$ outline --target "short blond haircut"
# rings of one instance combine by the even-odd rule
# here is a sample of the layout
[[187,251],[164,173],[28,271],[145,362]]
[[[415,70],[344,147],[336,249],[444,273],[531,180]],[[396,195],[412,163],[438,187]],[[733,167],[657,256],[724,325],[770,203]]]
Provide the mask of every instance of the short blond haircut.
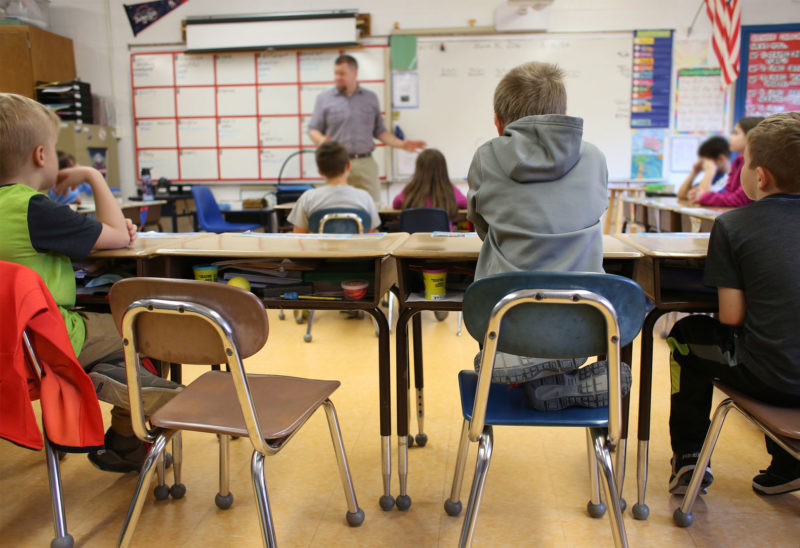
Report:
[[566,90],[564,84],[564,72],[557,66],[552,64],[539,62],[529,62],[516,67],[506,74],[496,88],[494,96],[494,111],[500,121],[505,125],[524,117],[533,115],[566,114]]
[[779,190],[789,193],[800,193],[800,171],[797,166],[800,158],[800,112],[787,112],[770,116],[762,121],[747,133],[747,143],[749,154],[749,169],[763,167],[770,171],[774,177]]
[[60,121],[57,115],[43,105],[29,98],[20,95],[9,93],[0,93],[0,180],[6,180],[17,175],[25,164],[27,158],[38,145],[47,146],[57,130]]

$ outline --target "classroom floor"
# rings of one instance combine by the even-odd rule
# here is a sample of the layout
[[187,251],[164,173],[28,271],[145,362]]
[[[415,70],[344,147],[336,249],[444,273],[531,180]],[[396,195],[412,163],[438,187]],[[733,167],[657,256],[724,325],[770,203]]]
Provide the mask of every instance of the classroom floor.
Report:
[[[409,450],[409,493],[414,503],[409,512],[382,512],[376,501],[382,493],[377,398],[377,346],[371,321],[342,319],[335,311],[318,313],[311,344],[303,343],[303,328],[270,312],[271,332],[266,348],[246,364],[250,371],[341,379],[343,385],[334,395],[359,502],[367,516],[361,528],[349,529],[344,518],[346,507],[323,411],[316,413],[283,452],[266,460],[267,481],[278,542],[283,546],[456,546],[463,519],[447,517],[442,506],[449,493],[461,420],[457,402],[456,371],[471,366],[477,345],[466,332],[457,338],[455,313],[439,324],[429,312],[424,317],[427,447]],[[695,506],[695,523],[690,529],[679,529],[672,523],[672,513],[680,501],[667,493],[670,453],[667,434],[668,378],[666,345],[657,337],[648,498],[651,513],[648,521],[633,520],[629,508],[624,514],[630,546],[670,547],[798,546],[800,539],[800,497],[797,493],[762,499],[750,489],[751,477],[768,464],[762,436],[736,413],[729,415],[713,458],[714,486]],[[608,518],[591,519],[586,512],[589,484],[584,433],[576,429],[495,429],[494,454],[478,519],[474,546],[609,546],[613,544]],[[229,511],[218,510],[213,501],[217,488],[217,445],[215,436],[185,433],[183,479],[188,491],[182,500],[156,502],[149,494],[132,545],[257,547],[262,544],[249,475],[250,444],[244,438],[231,443],[231,486],[236,501]],[[119,475],[96,470],[83,455],[69,455],[62,464],[63,485],[69,530],[80,547],[114,546],[137,479],[135,474]],[[47,546],[53,533],[44,456],[0,440],[0,544],[7,546]],[[631,506],[635,500],[635,438],[630,441],[624,496]],[[473,471],[475,450],[473,445],[461,498],[465,506]],[[185,369],[185,378],[192,378],[192,369]]]

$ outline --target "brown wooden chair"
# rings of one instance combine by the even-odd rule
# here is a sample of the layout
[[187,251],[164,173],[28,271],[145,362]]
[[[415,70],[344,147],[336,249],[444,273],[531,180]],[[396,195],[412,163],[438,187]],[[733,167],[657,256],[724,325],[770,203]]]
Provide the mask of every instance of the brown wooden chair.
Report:
[[800,408],[778,407],[764,403],[715,381],[714,386],[729,396],[717,406],[686,493],[680,507],[675,510],[673,518],[678,527],[689,527],[693,521],[692,508],[700,489],[704,475],[725,419],[730,410],[735,409],[748,419],[781,447],[794,457],[800,460]]
[[[268,547],[276,545],[264,474],[264,457],[278,452],[321,405],[325,409],[348,507],[346,518],[351,527],[363,523],[364,514],[357,503],[335,410],[329,397],[339,386],[339,382],[271,375],[245,374],[242,360],[258,352],[268,339],[268,321],[262,302],[251,293],[231,286],[206,282],[152,278],[130,278],[114,284],[110,295],[111,309],[123,338],[133,428],[138,438],[153,444],[141,471],[138,484],[121,533],[119,546],[129,546],[144,500],[142,494],[152,479],[155,462],[162,466],[161,456],[168,441],[182,430],[213,433],[220,436],[220,491],[217,495],[217,506],[226,507],[232,503],[232,495],[228,491],[228,441],[231,436],[248,437],[253,447],[251,471],[260,516],[263,541]],[[227,364],[229,372],[209,371],[190,384],[149,418],[150,428],[145,422],[137,373],[138,362],[143,355],[167,362],[186,364]],[[173,444],[175,483],[172,488],[182,496],[184,489],[180,482],[181,456],[180,444]]]

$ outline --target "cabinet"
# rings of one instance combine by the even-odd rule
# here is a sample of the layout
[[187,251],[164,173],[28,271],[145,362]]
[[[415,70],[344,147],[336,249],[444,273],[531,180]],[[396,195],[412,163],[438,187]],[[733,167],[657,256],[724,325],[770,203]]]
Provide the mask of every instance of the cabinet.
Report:
[[72,40],[31,26],[23,25],[1,25],[0,30],[0,57],[3,61],[0,73],[0,91],[17,93],[35,99],[35,85],[38,80],[47,82],[76,79],[76,72]]

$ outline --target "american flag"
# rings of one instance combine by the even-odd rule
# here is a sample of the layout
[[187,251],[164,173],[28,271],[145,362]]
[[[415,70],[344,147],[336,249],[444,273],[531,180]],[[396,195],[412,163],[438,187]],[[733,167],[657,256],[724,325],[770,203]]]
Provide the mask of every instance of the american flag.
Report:
[[712,42],[713,48],[721,68],[722,83],[723,87],[728,87],[739,76],[741,21],[740,0],[705,0],[706,8],[713,29]]

